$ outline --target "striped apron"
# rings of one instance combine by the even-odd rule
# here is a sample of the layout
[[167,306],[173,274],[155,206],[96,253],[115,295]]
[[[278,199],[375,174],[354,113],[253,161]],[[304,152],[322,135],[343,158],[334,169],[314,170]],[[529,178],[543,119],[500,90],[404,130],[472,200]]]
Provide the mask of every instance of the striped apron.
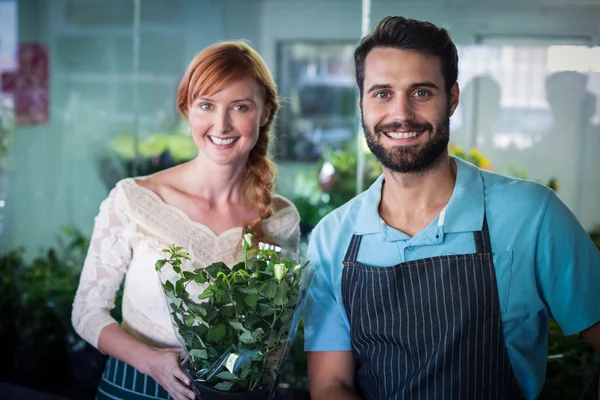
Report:
[[349,319],[352,349],[357,362],[356,385],[362,397],[369,400],[398,399],[451,399],[460,400],[477,399],[519,399],[523,398],[510,364],[504,342],[496,282],[487,221],[484,216],[483,230],[473,233],[476,250],[475,254],[442,256],[406,262],[391,267],[370,267],[356,262],[361,236],[353,235],[345,257],[342,279],[342,299]]
[[96,398],[98,400],[103,400],[108,399],[112,400],[117,399],[130,400],[173,399],[154,379],[147,375],[143,374],[133,367],[115,358],[109,357],[100,381]]

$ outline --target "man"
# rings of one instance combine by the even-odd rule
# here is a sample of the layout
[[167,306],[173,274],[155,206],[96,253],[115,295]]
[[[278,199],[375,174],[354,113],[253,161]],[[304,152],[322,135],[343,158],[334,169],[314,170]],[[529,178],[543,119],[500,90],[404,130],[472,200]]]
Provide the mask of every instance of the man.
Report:
[[600,255],[579,222],[550,189],[536,183],[518,180],[491,173],[448,155],[449,121],[459,102],[457,49],[446,31],[431,24],[399,17],[386,17],[361,42],[354,54],[363,128],[370,149],[382,163],[384,174],[366,191],[323,219],[313,232],[307,255],[317,269],[306,308],[305,335],[311,396],[315,400],[371,399],[534,399],[543,385],[547,355],[547,321],[555,319],[566,335],[579,334],[600,353]]

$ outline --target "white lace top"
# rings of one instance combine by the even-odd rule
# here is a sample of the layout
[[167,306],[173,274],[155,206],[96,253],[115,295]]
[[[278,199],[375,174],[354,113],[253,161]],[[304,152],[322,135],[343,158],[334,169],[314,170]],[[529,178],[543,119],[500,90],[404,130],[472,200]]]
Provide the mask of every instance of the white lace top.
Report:
[[[191,255],[194,268],[205,266],[217,261],[222,261],[231,266],[240,261],[242,256],[240,249],[241,227],[229,229],[218,236],[207,227],[190,219],[183,211],[166,203],[154,192],[137,184],[132,177],[119,182],[102,203],[96,219],[89,249],[83,268],[72,311],[72,323],[77,333],[96,348],[101,329],[115,321],[108,312],[115,307],[115,295],[126,276],[122,305],[123,323],[131,330],[154,343],[166,346],[179,346],[170,318],[168,308],[154,264],[157,260],[165,257],[161,250],[173,244],[183,246]],[[262,222],[263,232],[287,250],[297,256],[299,241],[299,215],[295,207],[285,207]]]

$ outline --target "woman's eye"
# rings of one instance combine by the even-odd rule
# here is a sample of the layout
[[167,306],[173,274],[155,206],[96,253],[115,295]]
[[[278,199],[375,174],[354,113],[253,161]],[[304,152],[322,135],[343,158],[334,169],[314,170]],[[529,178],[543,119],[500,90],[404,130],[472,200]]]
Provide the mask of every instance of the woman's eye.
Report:
[[208,103],[203,103],[199,105],[199,108],[203,110],[210,110],[212,107],[212,105]]
[[243,112],[245,112],[249,110],[249,108],[248,106],[243,104],[240,104],[235,106],[235,110]]

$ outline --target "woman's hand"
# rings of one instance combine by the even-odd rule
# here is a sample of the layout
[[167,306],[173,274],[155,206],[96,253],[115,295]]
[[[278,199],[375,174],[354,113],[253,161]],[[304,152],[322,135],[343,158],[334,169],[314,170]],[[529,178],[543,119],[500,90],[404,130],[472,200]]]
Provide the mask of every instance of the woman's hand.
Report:
[[182,349],[172,348],[164,349],[152,349],[146,355],[145,366],[142,372],[152,377],[159,384],[176,400],[196,399],[195,395],[189,388],[191,381],[180,368],[180,356]]

